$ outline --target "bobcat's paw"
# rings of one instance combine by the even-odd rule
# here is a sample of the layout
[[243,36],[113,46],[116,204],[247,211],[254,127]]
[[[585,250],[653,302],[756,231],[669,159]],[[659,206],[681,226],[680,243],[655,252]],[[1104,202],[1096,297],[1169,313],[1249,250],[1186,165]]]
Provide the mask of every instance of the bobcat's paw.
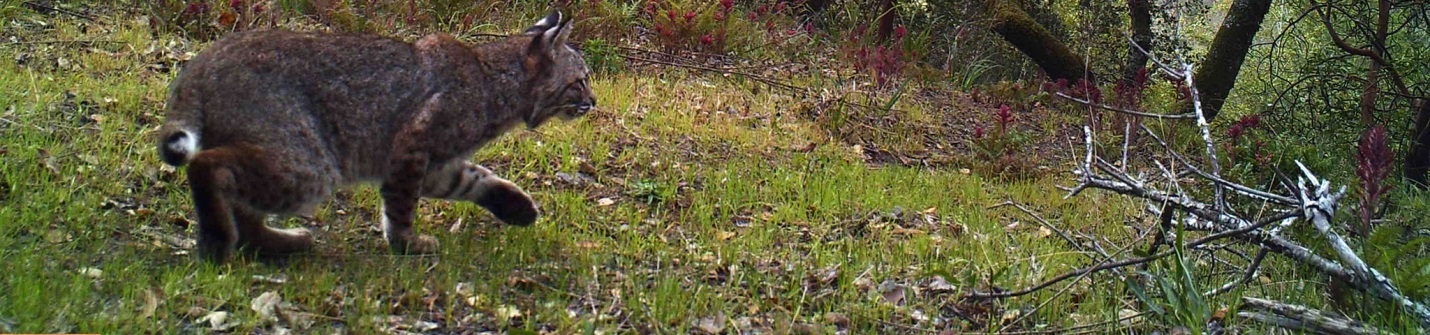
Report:
[[431,254],[436,253],[440,246],[439,242],[433,237],[429,235],[415,234],[410,234],[405,238],[389,239],[390,248],[396,253],[401,254]]
[[234,244],[230,242],[211,239],[207,239],[200,237],[197,242],[197,255],[203,260],[213,264],[224,264],[229,260],[234,252]]
[[311,250],[315,244],[314,239],[310,231],[305,228],[295,228],[287,229],[267,228],[267,232],[261,241],[249,242],[255,248],[260,255],[284,255]]
[[539,218],[540,214],[536,204],[529,194],[513,183],[504,179],[489,177],[494,179],[488,185],[481,197],[475,202],[485,208],[504,223],[519,226],[527,226],[532,224]]

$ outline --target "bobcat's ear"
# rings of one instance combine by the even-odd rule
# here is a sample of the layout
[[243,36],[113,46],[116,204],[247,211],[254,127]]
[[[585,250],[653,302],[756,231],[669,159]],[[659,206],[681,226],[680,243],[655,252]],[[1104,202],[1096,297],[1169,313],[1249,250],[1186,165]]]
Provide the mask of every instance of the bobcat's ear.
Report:
[[554,10],[544,18],[525,30],[522,34],[531,34],[542,33],[556,26],[561,22],[562,16],[559,10]]
[[534,57],[545,60],[550,60],[554,59],[556,48],[563,46],[569,34],[571,25],[573,20],[568,18],[538,32],[534,31],[543,23],[556,19],[560,20],[561,16],[559,12],[554,12],[533,27],[528,29],[532,34],[533,38],[528,51],[528,57]]

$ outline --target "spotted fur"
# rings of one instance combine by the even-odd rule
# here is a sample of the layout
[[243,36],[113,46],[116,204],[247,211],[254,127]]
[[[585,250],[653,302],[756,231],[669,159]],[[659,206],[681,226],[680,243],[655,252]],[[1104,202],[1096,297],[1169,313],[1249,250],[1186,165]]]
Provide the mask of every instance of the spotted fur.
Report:
[[468,201],[481,205],[507,224],[530,225],[540,216],[532,198],[513,183],[466,159],[477,149],[520,124],[532,129],[552,118],[573,119],[590,111],[597,102],[586,80],[590,72],[579,54],[565,45],[572,21],[555,11],[521,34],[483,45],[468,46],[447,35],[430,35],[411,43],[370,35],[302,33],[268,30],[235,33],[215,43],[189,61],[171,85],[165,123],[159,134],[158,150],[162,161],[175,166],[187,165],[189,185],[199,223],[199,254],[212,261],[224,262],[235,248],[249,248],[261,253],[287,254],[312,248],[312,235],[304,229],[277,230],[264,225],[265,216],[297,214],[328,198],[334,190],[358,182],[380,183],[383,234],[395,252],[425,253],[437,250],[437,240],[413,230],[418,199],[424,197]]

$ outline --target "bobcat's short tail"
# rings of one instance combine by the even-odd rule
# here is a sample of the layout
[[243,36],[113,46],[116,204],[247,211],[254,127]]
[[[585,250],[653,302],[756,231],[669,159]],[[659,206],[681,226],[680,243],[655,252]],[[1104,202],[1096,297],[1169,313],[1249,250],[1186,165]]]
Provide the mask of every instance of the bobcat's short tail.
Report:
[[160,157],[165,163],[176,167],[185,165],[192,159],[199,149],[199,136],[196,132],[176,127],[165,127],[165,131],[161,132],[161,137],[158,146]]

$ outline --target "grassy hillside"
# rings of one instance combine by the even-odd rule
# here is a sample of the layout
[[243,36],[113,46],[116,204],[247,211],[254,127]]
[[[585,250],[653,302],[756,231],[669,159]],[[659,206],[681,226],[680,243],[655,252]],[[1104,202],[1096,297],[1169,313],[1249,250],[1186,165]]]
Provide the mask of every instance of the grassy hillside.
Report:
[[[894,102],[878,117],[851,112],[850,137],[831,136],[829,116],[809,116],[817,103],[748,81],[660,66],[598,75],[593,83],[602,105],[585,119],[507,135],[473,157],[534,193],[546,216],[531,228],[506,227],[473,204],[423,200],[417,228],[442,240],[440,255],[404,256],[389,253],[376,225],[378,193],[371,185],[344,190],[310,217],[280,218],[273,225],[312,228],[320,242],[316,251],[283,259],[243,259],[221,267],[200,262],[192,253],[195,224],[183,173],[159,163],[153,144],[174,64],[207,44],[171,34],[152,34],[145,23],[116,10],[90,21],[67,16],[26,13],[6,20],[0,67],[0,257],[0,332],[169,333],[429,333],[433,334],[528,333],[896,333],[1056,331],[1070,327],[1094,333],[1164,329],[1146,317],[1126,319],[1143,311],[1117,276],[1100,273],[1019,298],[991,301],[963,299],[970,290],[1017,289],[1101,258],[1075,251],[1033,217],[1003,203],[1024,204],[1066,232],[1093,237],[1115,255],[1129,256],[1132,250],[1112,248],[1147,237],[1138,202],[1094,192],[1067,200],[1056,186],[1069,183],[1056,146],[1030,146],[1030,178],[1000,178],[968,148],[969,123],[946,123],[949,119],[989,119],[994,108],[935,88],[893,99],[893,91],[874,93],[870,102]],[[1320,285],[1276,264],[1246,289],[1285,300],[1316,303]],[[1070,144],[1060,127],[1077,118],[1053,116],[1023,124],[1042,143]],[[881,153],[904,149],[949,155],[937,164],[882,158]],[[841,89],[835,83],[797,77],[817,89]],[[1214,309],[1234,307],[1234,296],[1208,303]],[[516,25],[490,28],[494,32],[515,31]]]

